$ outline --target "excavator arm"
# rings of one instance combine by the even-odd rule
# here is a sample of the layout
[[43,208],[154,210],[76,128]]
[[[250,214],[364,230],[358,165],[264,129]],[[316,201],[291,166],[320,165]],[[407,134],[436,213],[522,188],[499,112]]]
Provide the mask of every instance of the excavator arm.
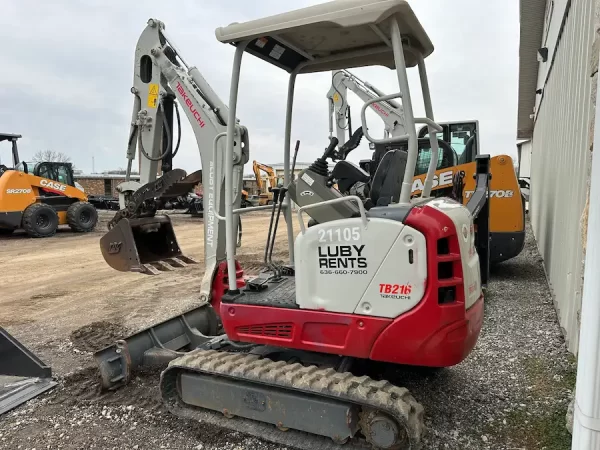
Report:
[[[339,70],[332,73],[332,85],[327,94],[329,102],[330,126],[330,135],[333,135],[333,124],[335,124],[336,135],[340,148],[346,142],[345,131],[349,130],[349,135],[353,135],[349,127],[349,105],[347,99],[347,91],[351,89],[364,103],[385,95],[369,84],[361,80],[347,70]],[[384,137],[390,137],[401,136],[406,134],[403,110],[402,106],[393,100],[373,102],[369,107],[384,121]]]
[[[218,219],[219,211],[224,211],[224,173],[219,173],[217,167],[224,167],[225,138],[229,111],[197,69],[188,65],[165,32],[165,24],[151,18],[136,44],[133,85],[134,103],[127,150],[127,181],[119,186],[121,209],[110,224],[114,228],[101,239],[101,249],[108,264],[117,270],[153,273],[155,267],[162,271],[165,263],[179,265],[191,258],[182,258],[168,216],[156,216],[151,204],[156,200],[185,194],[201,181],[204,187],[204,257],[206,268],[201,287],[201,299],[209,300],[212,279],[219,262],[225,260],[225,221]],[[183,111],[191,125],[201,158],[202,171],[189,175],[180,169],[172,169],[172,161],[179,149],[181,127],[179,109]],[[237,124],[233,160],[234,209],[239,207],[242,200],[243,167],[249,157],[248,129]],[[129,181],[133,161],[139,153],[140,183]],[[153,230],[163,234],[140,238],[139,230]],[[173,124],[173,112],[180,127],[176,140]],[[165,242],[165,250],[161,255],[158,242]],[[131,260],[130,254],[137,256]]]
[[[369,83],[362,80],[347,70],[340,70],[332,72],[332,86],[328,92],[330,120],[330,137],[333,133],[333,122],[335,122],[336,133],[339,143],[337,153],[343,160],[351,150],[357,147],[359,139],[357,133],[353,134],[350,128],[350,113],[347,98],[348,89],[352,91],[380,117],[384,124],[384,139],[376,141],[370,138],[375,146],[386,146],[391,143],[393,139],[408,139],[408,131],[406,127],[403,107],[394,100],[394,96],[387,96],[381,91]],[[415,118],[415,123],[425,123],[429,136],[432,154],[427,172],[428,174],[427,181],[422,192],[424,197],[430,196],[432,187],[433,175],[437,166],[438,152],[438,143],[436,133],[441,132],[442,128],[427,119]],[[344,135],[347,128],[349,132],[349,138],[347,143]],[[363,129],[359,134],[367,134],[369,130]],[[363,127],[365,127],[365,117],[362,112]]]

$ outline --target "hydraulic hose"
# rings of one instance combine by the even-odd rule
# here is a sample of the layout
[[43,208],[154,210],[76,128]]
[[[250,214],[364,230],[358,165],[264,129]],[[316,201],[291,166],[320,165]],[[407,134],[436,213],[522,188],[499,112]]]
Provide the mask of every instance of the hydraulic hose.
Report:
[[165,151],[161,155],[157,157],[151,157],[145,150],[142,140],[142,134],[140,131],[138,138],[141,153],[145,156],[144,157],[151,161],[160,161],[171,151],[172,145],[172,138],[171,131],[165,116],[162,101],[159,102],[159,107],[163,112],[162,117],[163,121],[163,125],[165,128],[167,136],[167,147]]

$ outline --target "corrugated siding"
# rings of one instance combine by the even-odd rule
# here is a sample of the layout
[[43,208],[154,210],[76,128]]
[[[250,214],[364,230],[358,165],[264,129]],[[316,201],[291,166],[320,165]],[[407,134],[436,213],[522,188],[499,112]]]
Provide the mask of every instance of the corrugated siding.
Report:
[[544,263],[549,283],[555,297],[555,305],[570,351],[576,353],[579,333],[578,316],[581,300],[583,256],[580,226],[580,218],[585,202],[589,169],[588,130],[590,117],[591,85],[589,66],[593,35],[594,2],[589,0],[573,0],[560,40],[558,51],[547,83],[534,130],[532,155],[530,213],[533,228]]

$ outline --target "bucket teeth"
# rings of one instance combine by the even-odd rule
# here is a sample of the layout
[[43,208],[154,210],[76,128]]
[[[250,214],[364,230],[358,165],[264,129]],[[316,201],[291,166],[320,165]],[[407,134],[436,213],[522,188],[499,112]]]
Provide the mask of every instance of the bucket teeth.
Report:
[[143,268],[140,272],[150,275],[158,275],[162,272],[169,271],[174,271],[178,268],[182,268],[186,267],[190,264],[196,264],[199,262],[193,258],[182,255],[178,257],[166,258],[166,259],[149,263],[143,264]]
[[150,275],[159,275],[161,272],[153,266],[150,264],[145,264],[143,265],[144,271],[143,269],[142,273]]
[[180,267],[178,268],[187,267],[188,265],[188,263],[183,261],[183,260],[178,257],[174,257],[166,260],[169,264],[175,267]]
[[157,261],[154,263],[156,268],[159,270],[166,271],[171,271],[175,270],[175,267],[174,267],[167,262],[160,260],[162,261]]
[[176,258],[172,258],[175,259],[177,259],[182,261],[183,263],[188,264],[198,264],[199,262],[198,260],[192,257],[187,256],[183,255],[181,255]]

